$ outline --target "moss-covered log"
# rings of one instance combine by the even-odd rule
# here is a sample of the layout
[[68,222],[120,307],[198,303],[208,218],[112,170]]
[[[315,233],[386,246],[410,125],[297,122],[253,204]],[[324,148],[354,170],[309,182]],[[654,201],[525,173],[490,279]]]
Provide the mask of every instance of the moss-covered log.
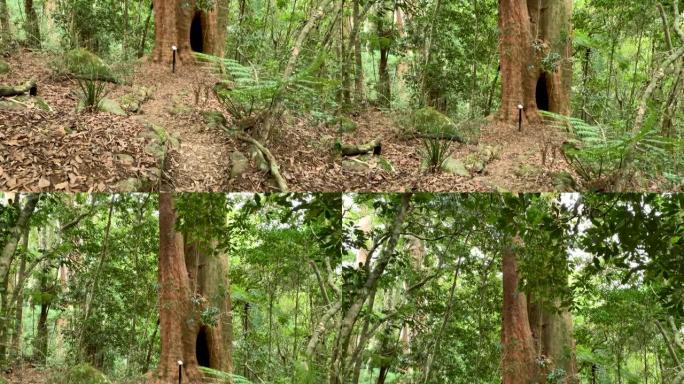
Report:
[[4,97],[17,96],[22,95],[28,93],[32,96],[37,96],[37,85],[35,80],[32,79],[22,85],[16,86],[6,86],[0,85],[0,96]]
[[346,144],[338,142],[335,145],[336,149],[340,151],[343,156],[353,156],[371,153],[375,155],[381,155],[381,143],[380,139],[376,139],[367,143],[358,145],[350,144]]

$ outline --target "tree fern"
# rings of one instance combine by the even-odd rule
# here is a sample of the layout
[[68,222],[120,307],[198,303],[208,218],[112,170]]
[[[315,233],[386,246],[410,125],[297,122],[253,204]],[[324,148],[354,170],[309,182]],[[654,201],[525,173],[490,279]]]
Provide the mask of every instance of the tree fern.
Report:
[[[583,183],[589,187],[600,181],[615,182],[627,172],[633,172],[635,169],[627,169],[629,164],[643,172],[659,171],[680,166],[672,162],[673,152],[682,144],[671,139],[660,136],[656,130],[645,126],[634,136],[629,132],[621,132],[611,127],[601,124],[592,125],[580,119],[542,111],[543,116],[548,118],[552,121],[551,125],[569,132],[574,136],[571,140],[563,144],[562,151],[568,164],[572,167],[581,178]],[[604,184],[600,187],[610,187]]]
[[278,76],[269,75],[265,70],[255,66],[246,66],[232,59],[213,56],[200,53],[194,53],[199,61],[207,63],[218,73],[225,77],[223,81],[214,87],[214,92],[217,97],[227,109],[230,114],[238,120],[255,116],[259,116],[273,105],[276,98],[281,98],[287,106],[293,107],[300,111],[310,109],[321,104],[321,96],[335,85],[334,81],[313,76],[313,72],[317,70],[317,65],[311,65],[288,79],[283,79]]
[[216,380],[220,383],[241,384],[253,384],[251,381],[244,377],[239,375],[218,370],[206,367],[199,367],[200,371],[208,378]]

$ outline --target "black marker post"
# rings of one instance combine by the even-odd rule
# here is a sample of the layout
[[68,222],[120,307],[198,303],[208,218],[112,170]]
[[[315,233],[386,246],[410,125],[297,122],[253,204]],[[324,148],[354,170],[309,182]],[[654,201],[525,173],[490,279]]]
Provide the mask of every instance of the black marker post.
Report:
[[522,129],[522,116],[523,108],[524,108],[522,104],[520,104],[518,105],[519,115],[519,130],[521,133]]
[[[183,362],[180,360],[178,360],[178,383],[181,384],[182,384],[182,370]],[[174,55],[175,53],[175,48],[174,50]],[[174,57],[175,59],[175,54]]]
[[[174,46],[172,46],[173,55],[172,68],[172,72],[175,73],[176,67],[176,62],[177,48],[174,44]],[[182,366],[182,361],[181,364]]]

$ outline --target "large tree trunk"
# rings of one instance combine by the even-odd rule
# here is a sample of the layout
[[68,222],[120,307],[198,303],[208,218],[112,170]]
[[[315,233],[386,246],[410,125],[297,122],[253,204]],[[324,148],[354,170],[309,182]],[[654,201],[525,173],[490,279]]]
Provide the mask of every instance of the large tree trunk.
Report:
[[9,11],[6,0],[0,0],[0,49],[6,49],[9,44],[12,34],[11,34],[9,18]]
[[192,61],[191,51],[201,52],[222,57],[224,52],[225,36],[228,13],[228,0],[218,0],[209,11],[197,10],[195,0],[153,0],[153,4],[155,16],[155,45],[151,59],[156,62],[170,63],[172,59],[172,46],[176,46],[178,50],[178,61]]
[[508,246],[503,253],[503,306],[502,343],[503,347],[502,366],[503,384],[527,384],[534,383],[537,375],[535,361],[535,350],[527,310],[526,294],[518,290],[519,277],[516,254]]
[[[171,194],[160,194],[160,257],[159,262],[161,353],[160,362],[157,372],[153,376],[153,383],[169,384],[178,382],[178,360],[183,362],[184,383],[201,383],[202,376],[198,368],[204,366],[230,372],[232,368],[231,352],[232,338],[232,325],[227,256],[216,252],[213,244],[197,241],[188,241],[186,236],[175,230],[176,215]],[[217,316],[209,323],[203,323],[200,315],[206,308],[214,308],[218,310]]]
[[572,317],[568,309],[561,306],[560,298],[550,301],[531,298],[528,307],[528,314],[534,341],[536,356],[545,360],[545,369],[543,373],[547,374],[561,368],[565,373],[565,378],[558,383],[571,384],[577,383],[577,374],[575,354],[575,343],[572,333]]
[[518,105],[524,106],[524,117],[531,122],[540,121],[539,109],[561,114],[569,114],[570,109],[569,98],[572,74],[572,65],[570,59],[572,52],[571,31],[572,0],[499,0],[500,57],[502,81],[502,101],[499,117],[502,121],[518,122]]
[[33,4],[33,0],[24,0],[24,5],[26,17],[25,26],[25,30],[27,37],[27,41],[29,46],[35,48],[40,48],[41,44],[41,40],[38,17]]

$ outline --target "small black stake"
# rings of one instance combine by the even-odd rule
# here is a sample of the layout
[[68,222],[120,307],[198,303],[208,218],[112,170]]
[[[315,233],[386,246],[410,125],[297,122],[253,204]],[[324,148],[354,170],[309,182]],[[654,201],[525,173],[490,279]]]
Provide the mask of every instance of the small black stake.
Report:
[[[182,384],[182,370],[183,362],[180,360],[178,360],[178,383],[181,384]],[[174,53],[175,55],[175,51],[174,49]]]
[[522,119],[523,105],[521,104],[518,105],[519,115],[519,132],[523,131],[522,130]]
[[172,72],[175,73],[176,67],[176,59],[177,47],[174,45],[173,47],[172,45],[173,57]]

